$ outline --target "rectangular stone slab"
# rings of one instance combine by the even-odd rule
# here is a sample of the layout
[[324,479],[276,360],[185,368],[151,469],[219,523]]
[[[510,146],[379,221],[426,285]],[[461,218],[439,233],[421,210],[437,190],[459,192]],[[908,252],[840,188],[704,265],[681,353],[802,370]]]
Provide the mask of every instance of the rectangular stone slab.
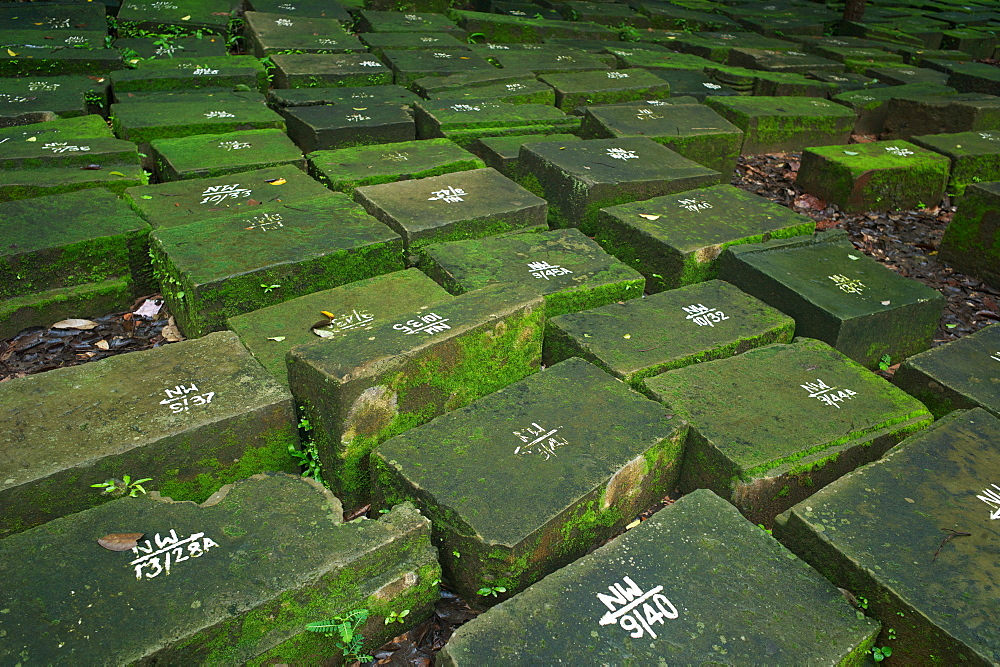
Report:
[[200,30],[204,33],[226,35],[229,18],[229,5],[223,0],[171,0],[165,4],[160,4],[155,0],[126,0],[117,13],[119,36],[126,37],[139,35],[144,31],[156,33],[169,33],[172,27],[183,32]]
[[345,148],[361,145],[381,144],[416,140],[415,124],[407,104],[373,104],[365,102],[352,105],[321,105],[283,109],[282,114],[286,119],[289,137],[305,152]]
[[104,188],[120,196],[129,188],[146,184],[149,178],[139,163],[117,164],[111,169],[93,170],[76,167],[50,167],[27,170],[0,170],[0,202],[67,193],[94,188]]
[[642,273],[647,278],[646,291],[657,292],[692,284],[718,277],[718,255],[728,246],[812,234],[816,223],[809,218],[744,190],[726,184],[600,209],[595,238],[607,251]]
[[[280,474],[260,475],[229,485],[201,506],[150,497],[124,498],[0,541],[0,569],[5,583],[0,602],[8,611],[0,622],[0,659],[89,664],[131,664],[145,661],[177,664],[242,663],[268,656],[289,662],[308,662],[329,648],[328,638],[305,631],[305,624],[366,608],[371,618],[361,629],[369,652],[395,632],[382,618],[406,608],[415,622],[429,614],[438,592],[434,581],[439,571],[430,542],[429,522],[409,506],[399,506],[377,521],[343,523],[340,503],[328,491],[304,479]],[[98,537],[127,531],[144,533],[133,548],[117,553],[98,546]],[[275,556],[283,561],[279,572],[272,569]],[[304,539],[315,548],[297,548]]]
[[543,360],[548,365],[576,356],[588,360],[642,392],[646,390],[643,379],[666,371],[716,359],[726,358],[763,345],[792,342],[794,320],[723,281],[711,280],[705,282],[636,299],[557,316],[549,320]]
[[491,137],[484,137],[471,144],[470,149],[482,158],[486,164],[508,177],[516,181],[521,177],[519,162],[520,147],[525,143],[537,141],[579,141],[581,137],[571,134],[556,133],[537,135],[515,135]]
[[940,258],[963,272],[980,278],[995,288],[1000,288],[1000,217],[997,213],[997,207],[1000,202],[1000,182],[974,183],[968,186],[965,194],[958,204],[958,210],[945,232],[940,244]]
[[445,138],[439,138],[312,152],[308,156],[311,174],[333,190],[350,193],[357,187],[433,176],[481,168],[487,166],[474,155]]
[[47,142],[96,138],[113,138],[113,135],[104,118],[96,114],[66,118],[55,118],[51,120],[35,122],[29,125],[16,125],[9,127],[0,127],[0,144],[26,142],[32,143],[40,141]]
[[390,85],[343,87],[320,87],[281,89],[272,89],[268,91],[268,103],[276,107],[295,107],[332,104],[353,107],[375,104],[403,104],[408,105],[419,100],[420,96],[400,86]]
[[294,88],[303,87],[384,85],[393,83],[391,70],[372,54],[277,54],[270,57],[275,67],[273,71],[273,86],[280,88]]
[[180,36],[167,41],[158,36],[114,39],[113,47],[122,51],[123,58],[128,65],[138,65],[142,59],[191,58],[225,56],[227,52],[226,41],[221,35],[209,36],[202,35],[202,40],[195,36]]
[[995,591],[1000,581],[1000,566],[993,548],[1000,537],[1000,484],[996,473],[1000,468],[1000,420],[983,409],[954,412],[926,430],[908,438],[880,460],[840,479],[780,516],[775,523],[774,535],[831,581],[869,602],[867,612],[882,621],[884,628],[892,628],[892,659],[907,664],[925,664],[940,660],[982,665],[996,662],[1000,647],[994,624],[988,622],[997,601]]
[[588,107],[581,128],[581,134],[586,138],[614,138],[626,136],[644,136],[664,145],[680,155],[711,169],[727,174],[733,172],[743,141],[743,131],[712,110],[699,104],[656,106],[641,102],[630,105]]
[[248,215],[277,212],[301,202],[325,196],[330,192],[321,184],[295,167],[276,167],[220,177],[164,183],[127,189],[125,198],[133,208],[155,228],[179,226],[195,222],[228,217],[233,214],[246,210]]
[[429,76],[443,76],[480,70],[487,71],[493,69],[493,65],[479,55],[471,52],[433,49],[384,49],[382,55],[393,71],[393,84],[409,87],[415,80]]
[[414,32],[418,33],[433,32],[446,32],[464,37],[462,31],[445,15],[437,13],[431,13],[388,11],[374,11],[366,9],[357,12],[358,22],[357,27],[360,32]]
[[744,131],[744,140],[740,154],[747,155],[770,152],[797,151],[807,146],[838,144],[846,143],[855,120],[855,114],[842,106],[827,100],[807,98],[761,96],[757,97],[708,97],[705,103],[729,121]]
[[219,88],[231,90],[237,86],[245,86],[254,91],[264,90],[268,86],[265,69],[259,60],[251,56],[230,56],[226,55],[195,58],[173,58],[142,61],[136,69],[127,69],[112,73],[110,78],[117,97],[129,92],[202,89],[207,88]]
[[936,84],[909,84],[904,86],[892,86],[869,88],[861,90],[852,90],[835,95],[831,99],[836,102],[852,108],[857,115],[854,128],[854,133],[869,134],[880,134],[888,117],[891,99],[901,98],[911,95],[927,95],[938,98],[955,95],[956,91],[952,88]]
[[249,41],[254,55],[259,58],[272,54],[284,52],[329,53],[343,53],[362,52],[367,50],[358,38],[346,32],[339,20],[335,18],[319,18],[293,17],[283,13],[245,12],[243,16],[245,23],[246,37]]
[[803,190],[820,198],[837,204],[842,210],[856,213],[862,211],[912,209],[920,205],[936,205],[944,195],[948,181],[951,162],[946,156],[905,141],[895,140],[859,144],[810,147],[804,149],[796,182]]
[[208,178],[284,165],[295,167],[305,171],[306,163],[301,151],[281,129],[262,129],[233,132],[222,134],[201,134],[187,137],[153,140],[150,145],[157,174],[162,182],[180,180]]
[[130,309],[134,301],[135,284],[131,275],[66,287],[59,287],[29,294],[0,300],[0,339],[10,338],[27,327],[49,327],[52,323],[65,319],[100,315]]
[[490,55],[491,60],[497,63],[504,69],[526,70],[536,74],[547,74],[587,70],[607,70],[607,63],[599,56],[576,50],[556,47],[552,52],[539,52],[532,50],[522,50],[498,51]]
[[598,545],[675,487],[687,424],[582,359],[570,359],[504,388],[461,409],[380,444],[372,459],[378,492],[387,504],[412,499],[432,521],[434,542],[439,546],[444,575],[452,589],[478,607],[496,601],[476,594],[480,588],[500,586],[503,599],[515,593]]
[[102,137],[94,137],[77,139],[65,136],[63,141],[0,141],[0,170],[17,170],[53,167],[82,167],[92,164],[107,166],[113,170],[116,164],[139,164],[138,150],[132,142]]
[[943,311],[944,297],[938,292],[916,281],[902,277],[854,248],[842,231],[832,230],[809,237],[775,240],[759,244],[729,247],[719,258],[719,276],[796,319],[796,334],[823,340],[866,367],[875,369],[885,355],[897,361],[928,348]]
[[4,103],[0,110],[0,125],[21,125],[51,120],[57,117],[70,118],[87,114],[90,102],[104,106],[107,98],[108,79],[104,76],[98,76],[96,80],[83,76],[55,76],[12,78],[5,79],[0,101]]
[[299,0],[293,5],[284,0],[247,0],[246,8],[255,11],[273,13],[281,13],[294,17],[298,16],[324,18],[337,18],[345,27],[351,25],[354,20],[352,15],[347,12],[342,3],[325,0]]
[[730,50],[728,54],[727,64],[734,66],[760,70],[779,72],[806,73],[817,71],[840,73],[844,71],[844,65],[840,62],[816,55],[793,51],[776,52],[769,49],[761,49],[738,47]]
[[242,211],[225,220],[210,220],[156,230],[151,239],[151,259],[165,299],[181,330],[188,336],[198,336],[224,328],[226,318],[317,291],[328,289],[403,268],[403,241],[399,235],[366,213],[343,193],[328,193],[320,198],[296,203],[272,213],[259,213],[252,209]]
[[355,190],[355,199],[371,214],[402,235],[408,252],[429,244],[462,239],[481,238],[508,231],[545,226],[547,203],[491,168],[485,168],[405,181],[360,187]]
[[420,249],[419,267],[453,294],[461,294],[497,283],[517,286],[545,295],[547,317],[605,305],[642,296],[644,280],[640,274],[604,252],[599,245],[575,229],[540,231],[536,233],[516,232],[483,239],[434,244]]
[[369,454],[375,446],[391,437],[499,389],[536,371],[540,363],[544,320],[543,299],[539,296],[519,293],[508,286],[493,286],[434,305],[426,304],[368,331],[369,335],[326,339],[294,347],[288,354],[289,383],[303,416],[313,425],[313,438],[326,482],[350,508],[358,507],[370,501],[371,488]]
[[522,145],[519,159],[522,171],[521,181],[528,189],[541,195],[549,202],[549,222],[554,227],[578,227],[587,235],[595,233],[600,208],[717,184],[721,178],[720,173],[702,166],[647,138],[641,137],[624,137],[613,139],[599,139],[576,142],[545,142]]
[[454,10],[450,13],[455,17],[461,28],[470,33],[482,33],[488,42],[509,43],[538,42],[548,38],[568,38],[602,40],[618,40],[618,34],[616,30],[589,22],[526,18],[481,12]]
[[286,353],[294,346],[316,341],[318,337],[365,337],[373,327],[420,309],[450,299],[450,294],[418,269],[413,268],[355,281],[333,289],[316,292],[244,314],[228,318],[225,325],[237,334],[256,359],[284,385],[288,386],[288,374],[285,359]]
[[1000,131],[979,131],[944,134],[926,135],[911,137],[910,141],[919,146],[932,150],[948,157],[951,162],[947,192],[956,195],[962,195],[969,184],[979,182],[1000,180]]
[[709,491],[698,489],[611,542],[536,583],[512,600],[506,601],[458,629],[438,655],[438,663],[447,667],[486,664],[507,665],[564,661],[579,664],[656,664],[666,656],[680,664],[816,663],[846,665],[861,661],[873,643],[880,624],[866,617],[858,618],[836,588],[760,529],[748,524],[733,508]]
[[538,78],[554,88],[556,93],[556,106],[565,111],[569,111],[580,106],[638,100],[667,98],[670,94],[669,83],[645,70],[636,68],[628,70],[617,70],[547,74]]
[[360,40],[369,47],[373,53],[380,56],[384,49],[415,49],[424,50],[429,49],[451,51],[467,51],[471,50],[469,45],[447,32],[417,33],[402,32],[387,33],[375,32],[359,34]]
[[482,86],[489,86],[499,84],[509,84],[536,80],[532,73],[521,70],[505,70],[496,68],[491,70],[479,70],[443,76],[434,76],[417,79],[411,84],[411,88],[423,96],[430,98],[441,96],[450,91],[461,91]]
[[116,196],[109,192],[101,189],[0,203],[0,238],[5,239],[0,251],[0,299],[28,295],[50,289],[73,286],[96,282],[115,277],[130,277],[144,267],[149,226]]
[[90,486],[127,474],[134,478],[151,477],[150,486],[177,500],[204,501],[222,485],[265,470],[294,471],[298,468],[288,449],[298,445],[291,397],[250,355],[231,331],[210,336],[16,379],[0,384],[0,451],[4,451],[0,467],[0,500],[8,509],[0,519],[0,537],[106,502],[108,495]]
[[905,360],[893,375],[892,382],[922,401],[938,419],[953,410],[981,407],[1000,417],[1000,394],[995,390],[1000,381],[1000,325],[993,324],[949,343],[920,353]]
[[769,527],[775,516],[837,478],[877,458],[908,435],[931,424],[932,416],[921,403],[820,341],[797,337],[792,344],[774,344],[725,359],[675,369],[644,381],[651,394],[692,425],[680,484],[682,492],[707,487],[734,504],[751,522]]
[[450,90],[440,94],[431,94],[429,99],[473,102],[491,100],[516,104],[543,104],[549,106],[555,105],[555,92],[550,86],[534,79],[527,79],[522,82],[518,82],[474,87],[467,90]]
[[286,127],[280,115],[255,100],[261,97],[254,93],[233,93],[234,96],[248,95],[250,102],[218,101],[210,99],[164,103],[156,101],[112,104],[113,128],[116,136],[139,143],[147,143],[156,139],[185,137],[200,134],[216,134],[240,130],[273,128],[282,130]]
[[[550,106],[538,104],[514,104],[493,100],[484,100],[469,102],[463,102],[459,100],[434,100],[426,102],[421,102],[414,107],[418,136],[422,138],[439,137],[452,130],[462,130],[538,126],[539,132],[556,131],[561,127],[570,127],[580,121]],[[484,131],[484,136],[491,136],[488,132]]]
[[886,139],[905,139],[917,135],[1000,129],[1000,99],[994,96],[975,93],[965,93],[946,96],[895,98],[890,100],[882,136]]

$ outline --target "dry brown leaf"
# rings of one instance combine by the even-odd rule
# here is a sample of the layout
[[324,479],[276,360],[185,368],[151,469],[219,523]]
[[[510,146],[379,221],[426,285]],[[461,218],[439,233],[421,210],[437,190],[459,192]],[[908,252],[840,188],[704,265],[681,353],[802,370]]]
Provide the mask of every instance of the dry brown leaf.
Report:
[[176,326],[174,317],[172,316],[168,319],[168,324],[161,329],[161,334],[166,341],[171,342],[177,342],[184,339],[179,330]]
[[105,340],[101,339],[103,340],[97,341],[94,345],[98,348],[104,350],[109,350],[109,343]]
[[641,217],[648,220],[654,221],[660,218],[661,217],[660,215],[648,214],[637,214]]
[[111,533],[97,540],[98,544],[108,550],[119,552],[129,550],[137,546],[138,540],[144,536],[144,533]]
[[70,329],[91,330],[99,325],[91,320],[71,318],[54,323],[50,328],[57,329]]

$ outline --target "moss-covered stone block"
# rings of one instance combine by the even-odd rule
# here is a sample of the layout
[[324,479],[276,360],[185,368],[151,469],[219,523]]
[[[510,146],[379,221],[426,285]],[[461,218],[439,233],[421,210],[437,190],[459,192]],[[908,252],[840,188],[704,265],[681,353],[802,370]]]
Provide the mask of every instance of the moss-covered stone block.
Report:
[[463,132],[472,136],[462,143],[470,143],[480,136],[498,136],[498,129],[508,130],[516,134],[570,132],[580,125],[580,119],[569,116],[554,107],[540,104],[515,104],[494,100],[480,100],[469,102],[446,100],[433,100],[419,103],[414,107],[418,137],[425,138],[448,136],[454,132]]
[[[485,606],[517,592],[582,555],[621,529],[643,510],[671,491],[676,483],[687,425],[656,403],[645,398],[584,360],[573,358],[513,384],[448,415],[400,435],[378,446],[372,458],[378,494],[389,503],[412,499],[431,520],[434,542],[439,548],[444,575],[453,590],[476,606]],[[499,588],[500,597],[484,597],[480,589]]]
[[732,503],[753,523],[770,527],[774,517],[836,479],[869,462],[877,459],[903,438],[929,425],[934,418],[920,402],[819,340],[796,338],[792,344],[773,344],[724,359],[673,370],[644,380],[650,394],[692,425],[680,484],[682,492],[707,487]]
[[0,421],[8,426],[0,437],[2,455],[0,497],[7,509],[0,521],[0,535],[4,536],[101,504],[114,496],[90,486],[127,475],[134,479],[152,477],[150,486],[177,500],[204,501],[222,485],[262,471],[294,471],[298,468],[288,449],[298,446],[291,396],[250,355],[232,332],[221,332],[211,336],[11,380],[0,385]]
[[454,33],[444,32],[425,32],[363,32],[358,35],[359,39],[375,54],[381,56],[385,49],[393,50],[406,49],[422,50],[431,49],[435,51],[470,51],[472,47],[463,40],[456,38]]
[[865,600],[868,613],[891,629],[892,658],[911,665],[944,662],[986,664],[996,661],[1000,646],[991,617],[996,605],[995,589],[1000,582],[1000,565],[992,548],[999,537],[1000,497],[996,473],[1000,468],[1000,453],[995,445],[1000,437],[1000,420],[982,409],[954,412],[929,428],[904,440],[881,460],[845,476],[777,518],[773,532],[779,540],[837,586],[851,591],[857,600]]
[[227,319],[226,326],[237,334],[256,359],[284,385],[288,386],[288,374],[285,359],[287,352],[294,346],[316,341],[320,335],[324,338],[365,336],[377,325],[451,298],[447,291],[417,269],[413,268],[355,281],[339,287],[309,294]]
[[967,188],[964,196],[958,201],[958,209],[943,236],[940,245],[940,258],[965,273],[976,276],[995,287],[1000,287],[1000,182],[972,183]]
[[294,17],[337,18],[344,27],[352,26],[354,20],[353,16],[346,10],[345,6],[356,6],[356,3],[340,2],[334,4],[324,0],[306,0],[298,1],[293,5],[284,0],[247,0],[245,5],[248,10],[269,13],[279,13]]
[[0,170],[0,202],[25,199],[62,194],[91,189],[105,189],[119,196],[123,194],[126,189],[146,184],[148,180],[146,173],[137,162],[130,164],[119,164],[108,170],[94,170],[77,167],[48,167],[26,170]]
[[329,193],[324,186],[295,167],[288,166],[263,169],[219,177],[163,183],[126,189],[125,200],[154,228],[174,227],[195,222],[226,218],[245,211],[248,216],[282,212],[299,203],[323,197]]
[[558,141],[562,142],[579,141],[580,137],[574,134],[554,133],[555,134],[513,135],[493,137],[483,137],[472,144],[469,149],[482,158],[486,165],[495,169],[504,175],[516,181],[520,180],[523,175],[520,170],[519,161],[520,147],[526,143],[540,141]]
[[590,554],[534,584],[518,596],[490,610],[458,629],[437,657],[440,665],[517,664],[565,661],[610,664],[655,664],[667,656],[683,664],[717,663],[738,664],[811,662],[841,665],[860,664],[874,642],[880,625],[868,617],[858,617],[834,586],[763,531],[746,522],[730,505],[707,490],[696,490]]
[[450,12],[462,29],[471,34],[481,33],[487,42],[500,43],[531,43],[553,38],[565,38],[618,41],[618,31],[608,27],[589,22],[531,18],[483,12],[454,10]]
[[321,105],[338,105],[351,108],[351,112],[356,107],[387,104],[408,105],[419,100],[420,96],[399,86],[391,85],[374,86],[318,87],[279,89],[270,89],[267,94],[268,103],[276,108],[299,107]]
[[773,97],[814,97],[827,98],[839,91],[836,84],[792,72],[776,72],[750,69],[728,65],[714,65],[705,69],[705,72],[721,83],[728,85],[739,91],[756,96]]
[[421,248],[418,266],[452,294],[462,294],[492,284],[506,284],[545,295],[547,317],[596,307],[643,296],[644,277],[603,251],[599,245],[574,228],[533,233],[517,232],[484,239],[435,244]]
[[152,0],[130,0],[121,6],[117,13],[117,34],[122,37],[139,36],[145,32],[175,34],[190,34],[201,33],[226,35],[229,21],[231,6],[224,0],[173,0],[163,3]]
[[[411,84],[411,89],[423,96],[431,99],[442,98],[449,92],[459,93],[480,87],[537,81],[532,73],[521,70],[506,70],[494,68],[490,70],[476,70],[448,75],[423,77],[416,80]],[[528,46],[541,46],[539,45],[524,45]]]
[[277,54],[270,57],[274,66],[273,75],[273,86],[282,88],[326,87],[380,85],[393,84],[392,71],[375,56],[367,53],[355,54],[306,54]]
[[32,134],[35,139],[29,142],[24,138],[0,142],[0,170],[21,170],[51,167],[73,167],[80,168],[95,164],[113,169],[118,164],[139,164],[138,151],[134,143],[113,138],[99,137],[81,137],[69,136],[67,132],[59,134],[66,134],[63,141],[38,141],[38,135]]
[[944,297],[934,289],[901,276],[855,249],[842,231],[834,230],[812,236],[775,240],[759,244],[731,246],[720,256],[718,276],[796,319],[796,334],[823,340],[858,363],[874,370],[886,355],[892,360],[899,361],[929,347],[944,307]]
[[133,274],[139,272],[144,264],[149,226],[115,195],[103,190],[96,190],[0,203],[0,235],[4,240],[0,253],[0,299],[31,295],[51,289],[71,287],[100,282],[112,278],[126,277],[131,282]]
[[427,12],[406,12],[365,9],[356,13],[358,19],[356,27],[359,32],[394,33],[411,33],[444,32],[464,38],[464,32],[447,16],[441,13]]
[[519,49],[515,47],[508,50],[498,50],[489,53],[490,59],[504,69],[528,71],[537,75],[590,70],[607,70],[605,59],[598,55],[577,50],[557,47],[551,51],[539,51],[528,49]]
[[274,13],[250,11],[244,13],[245,33],[254,55],[259,58],[272,54],[292,52],[301,53],[346,53],[365,52],[366,48],[357,37],[348,33],[337,18],[322,18],[298,16],[290,16],[284,13]]
[[166,42],[159,36],[136,37],[114,39],[113,47],[120,50],[127,66],[138,66],[145,59],[195,58],[225,56],[227,52],[226,39],[220,35],[202,35],[201,40],[197,36],[179,36]]
[[554,90],[549,86],[531,77],[526,77],[520,82],[479,86],[465,90],[450,90],[440,94],[430,94],[430,100],[449,100],[453,102],[470,102],[474,103],[487,100],[492,100],[514,104],[539,104],[553,107],[556,98]]
[[644,136],[664,145],[680,155],[711,169],[727,175],[734,170],[743,140],[743,131],[726,120],[710,108],[697,104],[654,106],[640,102],[633,105],[592,107],[587,109],[581,127],[581,134],[587,138],[614,138],[628,136]]
[[434,176],[486,167],[485,163],[474,155],[445,138],[438,138],[331,150],[317,151],[308,155],[310,173],[333,190],[351,193],[358,187]]
[[186,137],[155,140],[151,142],[151,155],[160,181],[170,181],[207,178],[285,165],[298,168],[305,172],[306,163],[301,151],[282,130],[275,129],[265,129],[215,134],[202,134]]
[[744,132],[744,139],[740,154],[749,155],[770,152],[798,151],[808,146],[817,146],[846,143],[854,124],[855,116],[854,112],[828,100],[808,98],[759,96],[755,97],[708,97],[705,103]]
[[912,143],[941,154],[949,158],[951,162],[947,190],[949,194],[962,195],[969,184],[979,182],[1000,180],[1000,131],[978,131],[911,137]]
[[279,209],[281,213],[260,213],[251,209],[232,214],[227,220],[213,220],[157,229],[151,239],[151,257],[164,297],[181,330],[190,338],[225,328],[226,318],[301,296],[403,268],[403,242],[399,235],[372,217],[343,193],[328,193],[322,197]]
[[763,345],[792,342],[794,320],[723,281],[712,280],[633,300],[615,303],[570,314],[560,315],[549,320],[543,360],[549,365],[576,356],[588,360],[642,392],[646,390],[643,379],[673,369],[732,356]]
[[897,140],[857,144],[810,147],[804,149],[796,182],[804,190],[824,200],[835,203],[846,212],[882,210],[914,209],[919,205],[936,205],[944,195],[948,181],[951,162],[946,156],[904,141]]
[[92,75],[106,73],[110,71],[123,69],[127,66],[123,61],[121,52],[116,49],[104,48],[58,48],[37,50],[21,48],[13,55],[7,51],[14,51],[10,49],[0,53],[0,76],[7,77],[44,76],[56,73],[63,75]]
[[605,104],[628,101],[666,98],[670,96],[670,85],[661,78],[645,70],[639,68],[626,70],[609,70],[547,74],[538,78],[555,89],[557,107],[567,112],[580,106]]
[[479,55],[471,52],[429,49],[385,49],[381,53],[393,71],[393,84],[409,87],[413,81],[424,77],[443,76],[480,70],[489,70],[494,69],[493,65]]
[[77,318],[130,309],[134,301],[135,285],[131,275],[109,278],[101,281],[51,289],[20,296],[0,299],[0,339],[10,338],[27,327],[48,327],[54,322],[69,318]]
[[178,138],[201,134],[217,134],[255,129],[285,129],[285,123],[281,116],[264,105],[262,96],[255,93],[230,93],[221,99],[213,97],[172,102],[152,101],[134,101],[112,105],[113,129],[117,137],[145,145],[156,139]]
[[518,293],[508,286],[492,286],[433,305],[426,304],[368,331],[369,335],[326,339],[295,347],[288,354],[289,383],[303,416],[309,420],[325,482],[351,507],[359,507],[371,500],[371,473],[368,456],[379,443],[530,375],[540,366],[544,320],[543,297]]
[[955,89],[940,84],[906,84],[908,85],[878,87],[847,91],[833,96],[831,100],[852,108],[857,115],[854,128],[855,133],[876,135],[881,133],[888,117],[891,106],[890,101],[896,98],[902,98],[913,95],[928,96],[933,99],[955,95]]
[[545,226],[547,206],[545,201],[490,168],[484,168],[404,181],[359,187],[355,191],[355,199],[372,215],[402,235],[408,252],[432,243],[487,237],[509,231]]
[[883,139],[907,139],[912,136],[919,135],[1000,129],[1000,97],[979,93],[961,93],[943,97],[939,96],[894,98],[890,100],[882,135]]
[[728,246],[812,234],[816,223],[809,218],[731,185],[714,185],[705,188],[604,208],[599,211],[595,238],[606,250],[646,276],[646,291],[659,292],[715,278],[718,274],[718,256]]
[[134,69],[122,70],[111,74],[110,78],[116,96],[121,97],[128,93],[175,90],[220,89],[232,90],[235,86],[245,86],[257,91],[263,91],[268,86],[265,68],[257,58],[250,56],[230,56],[226,55],[195,58],[175,58],[144,60]]
[[786,72],[803,74],[815,71],[821,71],[839,73],[844,71],[843,63],[817,55],[792,50],[786,51],[779,51],[738,46],[728,52],[727,64],[738,67],[776,72]]
[[625,137],[613,139],[599,139],[576,142],[542,142],[523,145],[519,157],[522,173],[521,182],[547,199],[549,203],[549,222],[555,228],[578,227],[586,234],[595,234],[600,209],[613,205],[650,199],[659,196],[717,184],[721,179],[721,173],[702,166],[645,137]]
[[[228,485],[201,506],[160,497],[124,498],[0,541],[1,571],[6,582],[0,602],[15,615],[1,621],[0,656],[57,663],[69,655],[83,663],[160,661],[177,664],[280,662],[309,662],[330,658],[330,638],[305,631],[306,623],[329,620],[357,609],[367,609],[370,618],[357,630],[364,638],[362,652],[371,651],[393,635],[389,615],[409,610],[408,620],[418,621],[430,615],[437,592],[438,568],[430,542],[430,523],[411,506],[398,506],[377,521],[343,522],[341,503],[327,491],[308,480],[280,474],[259,474]],[[95,538],[124,530],[146,531],[131,549],[116,553],[96,546]],[[73,618],[77,629],[67,635],[49,620]]]
[[893,376],[892,382],[923,402],[938,419],[953,410],[981,407],[1000,417],[1000,394],[997,390],[1000,385],[1000,325],[994,324],[942,346],[925,351],[904,360]]
[[346,148],[356,146],[411,141],[416,139],[415,123],[407,105],[397,104],[375,104],[366,103],[359,105],[321,105],[287,108],[282,111],[288,127],[288,136],[305,152]]
[[694,55],[683,53],[652,51],[643,49],[629,52],[625,55],[618,56],[619,63],[626,68],[639,68],[655,70],[676,70],[702,72],[707,68],[717,64],[712,60]]
[[28,125],[13,124],[8,127],[0,127],[0,144],[26,142],[32,143],[40,141],[44,143],[84,139],[107,138],[113,138],[113,134],[102,116],[95,114],[65,118],[54,118],[50,120],[35,122]]

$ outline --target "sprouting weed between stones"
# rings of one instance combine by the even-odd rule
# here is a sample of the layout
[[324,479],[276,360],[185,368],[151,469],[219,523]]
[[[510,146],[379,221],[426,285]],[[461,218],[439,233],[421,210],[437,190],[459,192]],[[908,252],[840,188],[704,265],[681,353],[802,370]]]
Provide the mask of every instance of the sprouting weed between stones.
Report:
[[144,496],[147,492],[142,484],[152,480],[152,478],[133,479],[128,475],[123,475],[121,479],[112,478],[102,483],[89,485],[93,488],[99,488],[103,489],[103,493],[111,494],[117,497],[137,497],[141,492]]
[[315,632],[334,639],[337,647],[341,650],[346,662],[358,661],[364,663],[373,661],[373,656],[360,653],[365,638],[357,632],[369,617],[368,609],[356,609],[340,616],[336,616],[331,620],[307,623],[305,627],[307,631]]

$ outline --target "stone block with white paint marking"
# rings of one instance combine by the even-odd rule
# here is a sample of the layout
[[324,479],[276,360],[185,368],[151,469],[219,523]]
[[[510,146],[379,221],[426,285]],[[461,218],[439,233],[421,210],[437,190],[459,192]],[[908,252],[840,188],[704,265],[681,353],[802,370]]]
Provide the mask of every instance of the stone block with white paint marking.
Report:
[[544,579],[460,628],[438,656],[438,664],[450,666],[547,664],[562,661],[571,664],[854,664],[861,661],[878,633],[878,623],[855,613],[835,587],[780,545],[765,532],[745,521],[733,508],[706,489],[689,494],[615,540]]
[[687,423],[582,359],[569,359],[379,445],[372,460],[378,492],[387,504],[412,499],[431,520],[445,576],[454,590],[473,605],[480,606],[503,599],[583,555],[632,521],[637,515],[675,489]]
[[55,518],[101,504],[114,496],[91,486],[128,475],[133,479],[152,478],[145,486],[178,500],[202,501],[223,485],[259,471],[294,471],[298,469],[288,450],[298,443],[290,395],[257,363],[232,332],[220,332],[206,337],[16,379],[0,384],[0,505],[6,508],[0,517],[0,536],[22,531]]
[[[275,663],[316,664],[331,656],[330,638],[305,631],[306,623],[328,620],[360,608],[369,611],[368,620],[357,628],[368,652],[395,634],[384,618],[405,609],[414,623],[427,616],[438,595],[436,581],[439,571],[430,542],[429,522],[410,506],[398,506],[377,521],[343,522],[340,502],[317,483],[283,474],[259,474],[225,487],[202,505],[152,497],[124,498],[0,540],[0,610],[0,662],[52,664],[244,664],[253,659]],[[98,544],[99,539],[116,547],[113,551]]]
[[924,431],[903,441],[883,458],[836,481],[775,519],[774,536],[840,587],[867,601],[867,612],[890,630],[892,658],[904,664],[927,664],[939,661],[973,664],[996,664],[1000,659],[1000,634],[997,630],[998,596],[1000,569],[996,546],[1000,541],[1000,420],[984,409],[956,410]]

